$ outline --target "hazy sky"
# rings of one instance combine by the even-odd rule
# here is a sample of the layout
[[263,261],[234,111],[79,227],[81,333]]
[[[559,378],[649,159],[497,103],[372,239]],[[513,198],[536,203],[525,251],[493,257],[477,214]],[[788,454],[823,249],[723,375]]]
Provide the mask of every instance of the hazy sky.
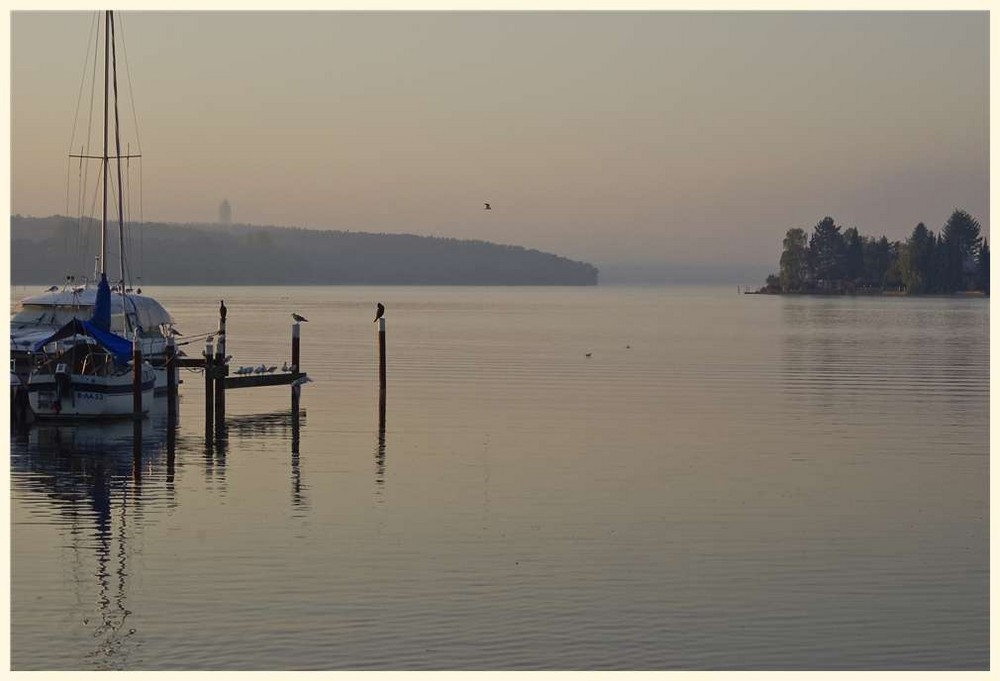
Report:
[[[627,261],[777,266],[781,240],[788,227],[812,228],[826,214],[867,234],[904,239],[921,220],[936,232],[956,206],[968,210],[989,230],[989,14],[976,13],[677,13],[561,13],[367,13],[125,12],[118,15],[129,67],[121,88],[131,79],[139,137],[131,133],[131,109],[122,110],[133,152],[141,143],[143,218],[157,221],[214,222],[222,199],[228,198],[236,222],[474,238],[538,248],[600,264]],[[37,216],[67,213],[67,159],[94,14],[16,12],[12,18],[12,212]]]

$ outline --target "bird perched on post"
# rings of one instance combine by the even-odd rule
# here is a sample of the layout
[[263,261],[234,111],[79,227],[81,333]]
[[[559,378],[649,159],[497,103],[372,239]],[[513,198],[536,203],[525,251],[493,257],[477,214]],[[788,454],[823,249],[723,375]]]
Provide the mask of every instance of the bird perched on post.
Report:
[[376,315],[372,323],[376,322],[384,315],[385,309],[382,303],[378,302],[377,304]]
[[220,300],[220,317],[222,321],[226,320],[227,313],[227,309],[225,305],[223,300]]
[[307,322],[308,320],[300,315],[296,313],[292,313],[291,315],[294,321],[297,322]]

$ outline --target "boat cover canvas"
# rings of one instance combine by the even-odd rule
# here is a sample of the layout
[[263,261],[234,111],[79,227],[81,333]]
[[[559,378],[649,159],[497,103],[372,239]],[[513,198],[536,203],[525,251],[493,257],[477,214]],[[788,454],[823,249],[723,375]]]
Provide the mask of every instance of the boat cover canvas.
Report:
[[111,318],[111,298],[110,287],[105,274],[103,272],[98,286],[96,298],[90,322],[99,329],[106,332],[110,332]]
[[107,331],[103,331],[90,322],[77,319],[73,319],[48,337],[36,343],[34,347],[35,352],[39,350],[44,346],[55,341],[78,335],[89,336],[113,355],[116,362],[120,364],[126,364],[130,361],[132,354],[132,344],[129,340]]

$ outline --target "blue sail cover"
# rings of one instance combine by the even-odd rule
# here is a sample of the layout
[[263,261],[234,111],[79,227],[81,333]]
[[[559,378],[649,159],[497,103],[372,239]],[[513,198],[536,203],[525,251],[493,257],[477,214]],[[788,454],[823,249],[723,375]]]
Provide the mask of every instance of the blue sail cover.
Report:
[[96,298],[90,323],[99,329],[106,332],[110,332],[111,314],[111,296],[110,287],[106,277],[106,274],[102,272],[100,281],[98,286]]
[[132,354],[132,342],[109,331],[102,330],[90,322],[77,319],[73,319],[49,337],[36,343],[34,347],[36,352],[46,345],[55,341],[78,335],[91,337],[101,346],[110,352],[118,364],[126,364],[130,361]]

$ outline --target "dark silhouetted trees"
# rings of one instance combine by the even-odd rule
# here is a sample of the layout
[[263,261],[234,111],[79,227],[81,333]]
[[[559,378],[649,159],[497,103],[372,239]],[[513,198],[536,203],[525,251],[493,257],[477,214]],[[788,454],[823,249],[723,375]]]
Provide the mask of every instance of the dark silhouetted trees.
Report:
[[989,292],[989,250],[981,235],[981,225],[967,211],[955,210],[937,236],[922,223],[917,225],[906,242],[890,241],[885,235],[877,239],[862,235],[853,227],[842,231],[832,218],[826,217],[815,226],[806,246],[806,232],[800,228],[789,229],[786,235],[780,260],[780,277],[775,281],[769,280],[767,289],[771,291],[780,286],[780,292],[827,292],[904,291],[909,294],[946,294],[968,291]]

